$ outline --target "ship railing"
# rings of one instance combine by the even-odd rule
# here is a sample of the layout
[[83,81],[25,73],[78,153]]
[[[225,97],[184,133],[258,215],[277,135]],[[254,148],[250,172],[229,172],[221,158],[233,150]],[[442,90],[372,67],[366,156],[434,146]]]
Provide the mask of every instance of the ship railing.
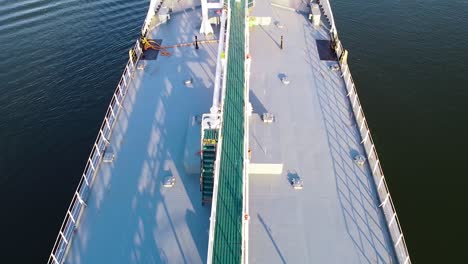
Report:
[[340,63],[341,68],[351,104],[359,131],[362,139],[361,143],[362,143],[366,152],[369,164],[377,189],[380,205],[384,213],[395,250],[399,263],[406,264],[410,264],[411,262],[401,226],[388,188],[374,142],[361,105],[354,82],[347,63]]
[[136,66],[141,56],[142,52],[138,39],[135,45],[129,52],[130,57],[115,91],[113,95],[97,137],[94,143],[77,188],[74,194],[71,202],[69,206],[57,237],[47,263],[50,264],[61,264],[65,261],[66,254],[74,234],[75,230],[79,224],[80,217],[86,206],[86,201],[89,196],[96,173],[101,163],[104,154],[109,143],[110,138],[120,110],[136,69]]
[[[393,243],[393,244],[399,263],[406,264],[410,264],[411,262],[401,226],[385,179],[380,160],[378,156],[374,142],[371,135],[370,129],[367,123],[358,95],[355,84],[350,71],[349,66],[345,60],[340,60],[340,65],[343,79],[344,79],[349,98],[356,122],[362,139],[361,143],[363,145],[367,155],[367,159],[375,182],[380,203],[379,207],[382,208]],[[339,58],[344,54],[344,49],[340,41],[337,41],[336,53]]]
[[376,148],[359,99],[355,84],[350,71],[346,58],[342,58],[342,56],[347,56],[340,40],[339,40],[329,0],[318,0],[324,14],[331,26],[330,33],[332,40],[335,45],[335,51],[338,57],[343,79],[344,79],[349,98],[357,125],[362,139],[362,143],[366,152],[368,162],[377,188],[377,192],[380,202],[380,206],[384,214],[396,254],[398,262],[402,264],[411,264],[411,261],[401,226],[384,175],[380,160],[377,153]]

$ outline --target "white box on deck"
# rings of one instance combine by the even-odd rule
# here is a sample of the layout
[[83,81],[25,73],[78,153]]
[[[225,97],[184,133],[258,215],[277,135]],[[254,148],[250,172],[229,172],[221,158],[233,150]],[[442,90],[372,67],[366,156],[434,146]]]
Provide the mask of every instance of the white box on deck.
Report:
[[158,17],[161,23],[165,23],[170,19],[170,15],[169,8],[167,7],[163,7],[159,10],[158,15]]
[[250,163],[248,169],[248,173],[251,174],[282,174],[283,170],[283,164],[281,163],[277,164],[269,163]]
[[318,26],[320,25],[321,17],[321,13],[319,5],[316,3],[311,3],[311,12],[309,16],[309,19],[311,19],[314,26]]

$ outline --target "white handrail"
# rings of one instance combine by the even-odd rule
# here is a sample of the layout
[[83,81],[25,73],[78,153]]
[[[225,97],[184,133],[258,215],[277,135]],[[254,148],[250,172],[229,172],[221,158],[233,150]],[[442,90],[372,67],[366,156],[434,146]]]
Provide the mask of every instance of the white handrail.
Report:
[[349,66],[345,63],[340,63],[343,74],[343,78],[351,81],[345,82],[351,104],[358,128],[361,128],[360,131],[361,138],[363,139],[362,143],[366,152],[371,171],[377,188],[378,196],[381,202],[380,207],[382,207],[387,223],[390,234],[393,241],[396,255],[399,263],[410,264],[411,262],[406,244],[400,224],[390,194],[372,137],[359,100],[356,89],[349,70]]
[[381,207],[384,214],[393,244],[397,259],[400,264],[411,264],[410,257],[397,214],[388,188],[377,152],[365,117],[349,67],[346,61],[341,58],[345,51],[339,39],[331,10],[330,4],[328,0],[318,0],[332,28],[331,35],[332,41],[335,41],[335,51],[339,59],[342,74],[348,94],[349,99],[360,134],[367,157],[372,175],[377,188],[377,193],[381,203],[379,207]]
[[79,183],[66,214],[58,235],[47,263],[50,264],[63,264],[67,251],[75,230],[79,224],[80,217],[86,205],[86,201],[91,189],[95,175],[102,160],[102,156],[109,142],[113,127],[117,119],[118,114],[123,102],[137,65],[142,53],[138,39],[130,55],[135,56],[137,60],[129,59],[109,105],[109,106],[92,149]]

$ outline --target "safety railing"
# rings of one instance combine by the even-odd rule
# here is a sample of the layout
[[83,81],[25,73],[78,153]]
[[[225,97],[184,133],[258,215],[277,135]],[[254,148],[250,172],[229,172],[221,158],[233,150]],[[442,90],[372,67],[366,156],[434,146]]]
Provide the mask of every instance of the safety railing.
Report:
[[350,70],[346,60],[341,58],[344,56],[345,50],[339,40],[329,1],[327,0],[319,0],[322,10],[330,23],[331,27],[330,34],[335,47],[335,51],[337,55],[348,94],[356,122],[362,139],[362,143],[364,147],[376,187],[378,196],[381,203],[378,207],[381,207],[384,214],[393,244],[398,262],[402,264],[411,264],[410,257],[397,214],[384,175],[372,136],[364,114]]
[[47,263],[50,264],[62,264],[65,259],[67,251],[75,230],[79,224],[80,217],[86,206],[86,201],[88,197],[97,171],[107,147],[115,124],[126,94],[131,83],[138,62],[142,53],[138,39],[135,45],[129,53],[130,57],[115,91],[113,95],[104,119],[99,131],[96,141],[95,141],[81,178],[65,217]]
[[347,63],[343,62],[340,64],[351,104],[359,131],[362,139],[362,143],[364,147],[373,177],[377,187],[378,196],[381,203],[378,207],[382,207],[387,223],[388,227],[399,263],[406,264],[411,263],[410,257],[399,221],[384,175],[372,136],[369,128],[357,93],[356,88]]

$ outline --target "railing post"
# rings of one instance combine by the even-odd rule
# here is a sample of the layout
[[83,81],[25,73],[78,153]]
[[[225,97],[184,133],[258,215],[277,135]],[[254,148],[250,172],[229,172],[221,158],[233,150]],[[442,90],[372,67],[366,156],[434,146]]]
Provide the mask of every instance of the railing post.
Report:
[[90,164],[93,171],[94,173],[95,169],[94,165],[91,158],[91,156],[90,158],[89,156],[88,161]]
[[112,105],[109,106],[109,107],[111,111],[111,114],[115,122],[115,113],[114,113]]
[[55,264],[59,264],[59,262],[56,258],[54,254],[52,252],[51,256]]
[[400,235],[396,243],[395,242],[395,247],[400,243],[403,237],[403,234],[400,233]]
[[83,173],[82,177],[83,177],[87,186],[89,187],[89,183],[85,173]]
[[86,206],[86,205],[84,201],[78,191],[76,191],[75,194],[76,194],[78,199],[80,203],[81,204]]
[[105,118],[105,122],[107,127],[110,132],[111,128],[109,124],[109,122],[107,116]]
[[348,90],[350,91],[346,90],[348,91],[347,96],[350,97],[351,97],[353,90],[353,89]]
[[374,166],[372,173],[375,174],[375,170],[376,170],[378,166],[380,161],[378,160],[377,160],[375,165]]
[[68,214],[74,225],[75,223],[76,225],[76,222],[73,216],[70,211],[71,210],[67,210],[67,214]]
[[358,92],[353,91],[355,92],[355,96],[353,100],[352,106],[353,110],[357,101],[358,96],[357,93]]
[[387,193],[387,195],[383,202],[378,206],[380,207],[384,207],[387,202],[389,199],[389,193]]
[[[375,146],[376,145],[372,144],[370,150],[369,149],[370,154],[368,156],[369,160],[371,158],[372,154],[376,155],[375,151],[374,150]],[[377,156],[376,157],[377,159]]]
[[[348,77],[346,81],[346,86],[349,86],[349,84],[348,84],[351,80],[351,74],[348,74],[347,77]],[[352,82],[351,85],[352,87]],[[348,70],[348,67],[347,68]]]
[[99,148],[97,144],[97,141],[96,143],[95,141],[94,146],[98,155],[98,156],[102,156],[101,155]]
[[378,186],[377,185],[377,190],[379,190],[384,181],[384,177],[382,176],[381,176]]
[[123,98],[123,94],[122,89],[120,84],[119,82],[118,87],[119,93],[121,97],[122,98]]
[[365,144],[366,140],[367,141],[370,131],[368,130],[367,130],[365,138],[360,142],[363,144]]
[[[122,77],[123,82],[125,87],[127,86],[126,74],[124,73]],[[125,70],[126,72],[128,68],[128,65]]]
[[396,212],[394,212],[394,213],[391,220],[390,219],[389,226],[391,226],[393,222],[396,218]]
[[360,127],[359,131],[360,129],[360,133],[361,132],[365,122],[365,117],[364,115],[361,123]]
[[[102,129],[99,130],[100,138],[102,138],[105,142],[105,144],[108,144],[109,142],[107,138]],[[110,130],[109,128],[109,132],[110,134]]]
[[[407,264],[408,263],[410,259],[408,255],[407,254],[406,260],[405,258],[404,264]],[[406,255],[406,254],[405,253],[405,255]]]
[[116,102],[119,107],[121,106],[121,104],[117,97],[115,93],[114,93],[113,97],[114,97]]
[[68,245],[68,241],[64,235],[62,231],[59,232],[59,233],[66,244]]
[[135,45],[135,53],[137,60],[136,58],[135,65],[139,59],[140,53],[140,46],[138,38]]

